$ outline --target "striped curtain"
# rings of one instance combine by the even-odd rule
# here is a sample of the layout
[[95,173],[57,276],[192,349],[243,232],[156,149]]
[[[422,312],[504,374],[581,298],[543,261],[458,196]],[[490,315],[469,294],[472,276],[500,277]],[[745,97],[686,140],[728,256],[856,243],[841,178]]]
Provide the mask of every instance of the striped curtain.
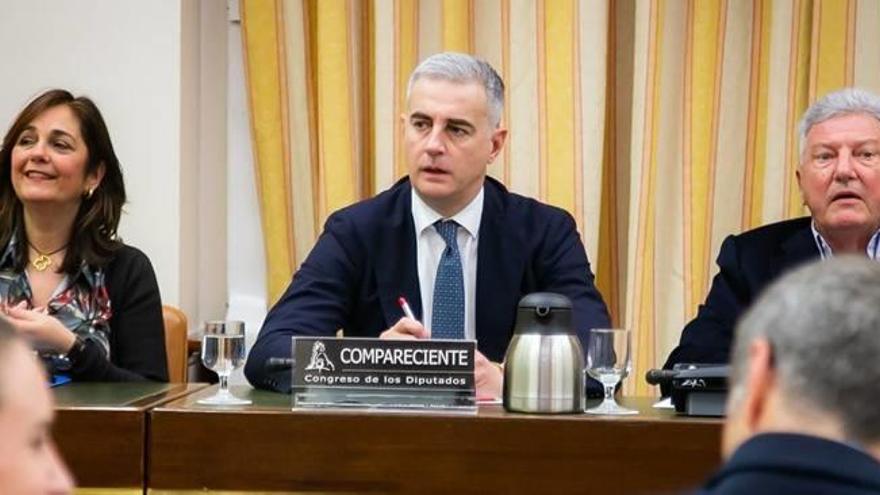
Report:
[[[714,268],[714,258],[724,236],[763,224],[804,214],[794,174],[798,156],[796,121],[811,101],[830,91],[850,84],[880,92],[880,3],[869,0],[242,0],[241,5],[252,133],[271,302],[279,296],[306,255],[330,212],[381,191],[405,173],[399,115],[405,110],[405,84],[417,62],[430,54],[449,50],[473,53],[491,62],[508,84],[504,124],[510,131],[508,145],[489,171],[512,190],[567,209],[576,220],[615,324],[633,329],[635,378],[661,364],[705,296]],[[654,392],[638,378],[627,382],[625,392],[645,396]]]

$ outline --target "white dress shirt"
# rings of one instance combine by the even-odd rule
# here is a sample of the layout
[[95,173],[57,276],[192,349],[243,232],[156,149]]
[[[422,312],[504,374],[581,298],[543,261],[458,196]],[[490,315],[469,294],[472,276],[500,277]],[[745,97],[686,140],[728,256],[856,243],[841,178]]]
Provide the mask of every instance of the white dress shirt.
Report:
[[[811,222],[811,227],[813,238],[818,248],[822,261],[833,257],[833,252],[830,246],[816,229],[815,222]],[[866,254],[869,259],[876,260],[880,257],[880,229],[872,235],[866,248]]]
[[475,339],[475,289],[476,283],[478,234],[483,208],[484,192],[482,187],[474,199],[457,214],[449,218],[445,218],[427,205],[413,187],[411,206],[417,244],[417,261],[422,307],[422,323],[429,331],[431,328],[434,286],[438,265],[447,244],[432,225],[439,220],[453,220],[458,223],[457,240],[463,270],[465,313],[465,339]]

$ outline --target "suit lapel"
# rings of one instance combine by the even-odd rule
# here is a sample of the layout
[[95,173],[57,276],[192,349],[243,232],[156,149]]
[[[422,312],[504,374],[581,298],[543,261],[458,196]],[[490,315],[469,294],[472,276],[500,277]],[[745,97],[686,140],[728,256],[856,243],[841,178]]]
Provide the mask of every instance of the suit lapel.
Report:
[[802,226],[793,232],[791,236],[782,243],[780,253],[775,264],[777,274],[783,273],[791,268],[820,256],[815,240],[812,235],[812,231],[810,227],[810,222],[806,221]]
[[403,314],[397,303],[398,297],[402,296],[406,298],[417,317],[421,319],[423,313],[418,276],[415,231],[411,210],[411,186],[405,178],[394,187],[401,187],[400,193],[392,200],[395,204],[388,207],[392,214],[384,221],[385,228],[378,232],[377,249],[375,259],[377,287],[386,324],[393,325]]
[[[475,306],[475,319],[477,339],[481,342],[481,348],[498,340],[497,313],[516,305],[524,264],[522,260],[524,254],[521,249],[512,249],[511,246],[522,246],[523,244],[514,240],[514,229],[509,227],[504,196],[506,192],[502,185],[487,177],[484,188],[485,196],[483,211],[479,230]],[[505,347],[507,339],[502,339]]]

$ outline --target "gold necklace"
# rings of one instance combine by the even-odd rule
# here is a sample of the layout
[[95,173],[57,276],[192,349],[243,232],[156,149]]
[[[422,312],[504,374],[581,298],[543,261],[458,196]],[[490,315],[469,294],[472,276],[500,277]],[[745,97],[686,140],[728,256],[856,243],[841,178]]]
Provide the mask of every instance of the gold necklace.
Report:
[[36,258],[32,259],[30,263],[35,270],[42,272],[49,268],[53,263],[51,256],[60,252],[66,248],[69,244],[66,244],[56,250],[46,253],[42,252],[29,241],[28,244],[38,255]]

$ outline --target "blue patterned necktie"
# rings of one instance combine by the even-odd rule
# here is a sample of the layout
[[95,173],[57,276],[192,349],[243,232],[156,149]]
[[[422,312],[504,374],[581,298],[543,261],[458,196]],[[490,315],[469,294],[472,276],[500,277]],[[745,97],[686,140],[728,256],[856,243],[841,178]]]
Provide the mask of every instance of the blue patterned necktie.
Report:
[[435,222],[434,227],[446,243],[446,247],[442,254],[436,274],[433,298],[431,330],[433,339],[464,339],[464,288],[462,264],[457,242],[457,234],[458,224],[452,220]]

